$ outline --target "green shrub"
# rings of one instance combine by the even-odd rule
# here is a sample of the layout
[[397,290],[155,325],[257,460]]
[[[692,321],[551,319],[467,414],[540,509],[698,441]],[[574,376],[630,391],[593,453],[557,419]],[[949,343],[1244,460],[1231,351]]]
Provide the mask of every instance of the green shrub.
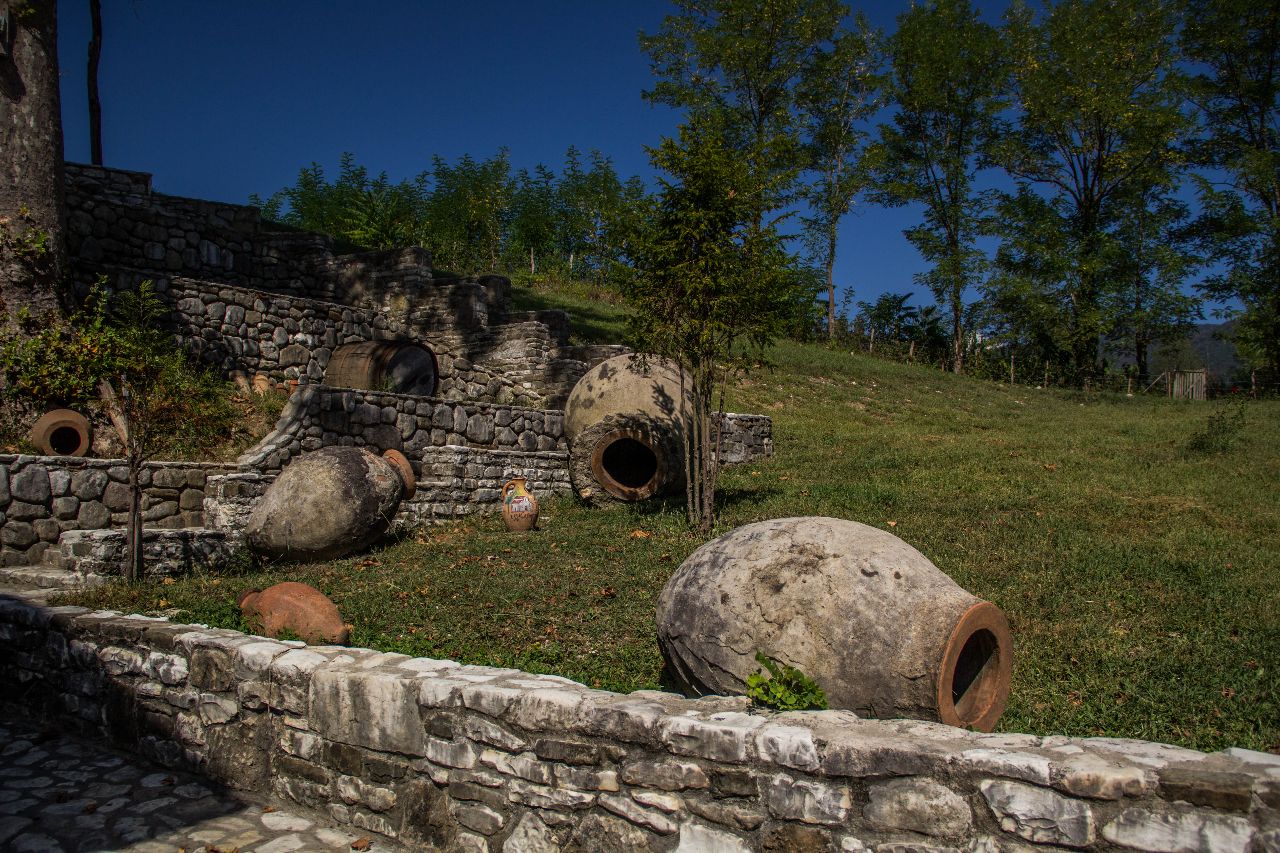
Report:
[[53,405],[84,409],[101,408],[100,385],[105,379],[120,395],[145,395],[145,414],[152,452],[167,455],[197,455],[222,440],[233,428],[239,416],[227,399],[225,384],[209,370],[191,363],[171,335],[158,327],[166,309],[146,280],[135,291],[113,294],[100,284],[92,289],[84,305],[63,322],[38,323],[25,316],[17,317],[16,328],[0,338],[0,376],[4,377],[0,398],[39,407]]
[[1243,434],[1246,423],[1245,411],[1246,397],[1232,397],[1214,409],[1209,415],[1205,424],[1191,434],[1187,444],[1188,449],[1193,452],[1207,455],[1227,452],[1236,444]]
[[828,706],[824,691],[810,678],[794,667],[775,661],[761,652],[757,652],[756,659],[769,674],[769,679],[761,672],[750,675],[747,680],[748,689],[747,694],[754,702],[764,706],[784,711],[809,710],[825,710]]

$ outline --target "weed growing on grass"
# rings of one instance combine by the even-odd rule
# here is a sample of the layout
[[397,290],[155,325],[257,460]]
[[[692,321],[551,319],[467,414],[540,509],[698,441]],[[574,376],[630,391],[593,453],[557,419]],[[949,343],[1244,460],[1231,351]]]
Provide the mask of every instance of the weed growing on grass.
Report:
[[1195,453],[1206,454],[1224,453],[1232,449],[1241,437],[1247,424],[1245,407],[1246,400],[1243,396],[1229,398],[1210,413],[1205,424],[1191,434],[1187,444],[1188,449]]

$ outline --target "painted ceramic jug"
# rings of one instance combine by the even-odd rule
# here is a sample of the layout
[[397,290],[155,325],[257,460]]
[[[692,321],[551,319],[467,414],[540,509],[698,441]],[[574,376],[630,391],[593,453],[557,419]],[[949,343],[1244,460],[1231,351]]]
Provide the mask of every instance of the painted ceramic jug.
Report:
[[535,497],[526,487],[526,477],[516,477],[504,484],[502,491],[502,514],[508,530],[515,532],[523,532],[535,528],[538,516],[538,505]]

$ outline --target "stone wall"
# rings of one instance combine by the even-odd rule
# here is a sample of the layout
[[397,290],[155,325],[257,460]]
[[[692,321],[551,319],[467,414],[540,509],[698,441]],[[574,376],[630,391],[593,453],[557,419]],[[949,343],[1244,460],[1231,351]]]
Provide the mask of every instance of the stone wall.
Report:
[[[272,433],[239,459],[240,466],[259,471],[278,471],[298,454],[326,446],[341,445],[368,446],[374,450],[399,449],[415,461],[431,448],[468,447],[475,449],[520,451],[527,453],[567,450],[562,411],[439,399],[320,386],[301,387],[292,395]],[[772,456],[772,420],[766,416],[725,413],[720,435],[724,463],[741,463]]]
[[399,449],[415,462],[427,449],[456,445],[488,449],[533,452],[565,449],[562,412],[501,405],[309,385],[292,395],[273,431],[239,460],[240,466],[263,472],[279,471],[297,454],[326,446],[339,445],[368,446],[374,450]]
[[331,252],[328,238],[309,232],[265,232],[258,208],[164,195],[153,191],[149,174],[68,163],[65,174],[68,249],[79,277],[91,280],[94,275],[123,269],[140,270],[154,277],[178,275],[241,284],[303,295],[323,296]]
[[[500,511],[502,486],[514,477],[524,477],[534,495],[540,500],[572,493],[566,451],[533,452],[447,446],[426,448],[413,458],[418,478],[416,492],[408,501],[402,501],[393,525],[393,529],[406,530],[419,525],[484,513]],[[254,506],[277,476],[275,471],[268,469],[262,472],[238,472],[209,478],[204,506],[207,527],[232,533],[242,530]]]
[[974,733],[923,722],[861,720],[846,712],[752,713],[743,699],[689,699],[649,690],[626,695],[594,690],[558,677],[339,647],[308,647],[221,630],[71,607],[44,609],[18,600],[0,599],[0,680],[7,701],[29,714],[109,737],[169,766],[190,766],[227,785],[295,801],[363,831],[450,851],[840,851],[911,852],[1073,850],[1211,851],[1234,853],[1280,850],[1280,756],[1233,749],[1211,755],[1143,741]]
[[[564,344],[568,321],[563,312],[549,311],[515,315],[499,326],[452,327],[436,320],[420,326],[402,316],[373,307],[361,307],[182,277],[152,276],[158,293],[173,306],[173,330],[189,351],[224,374],[237,370],[250,375],[260,372],[278,381],[322,382],[332,352],[341,345],[377,340],[411,341],[432,349],[439,366],[438,397],[537,406],[563,402],[575,382],[595,363],[626,349],[622,347],[571,347]],[[131,288],[148,275],[128,270],[116,272],[113,286]],[[472,281],[439,284],[444,291],[466,290]]]
[[[123,526],[127,520],[128,494],[126,463],[120,460],[0,454],[0,566],[31,565],[42,562],[45,552],[56,543],[63,532],[75,530],[94,530]],[[202,526],[205,480],[209,474],[230,471],[233,466],[210,463],[152,462],[145,465],[140,478],[144,487],[143,516],[145,527],[167,529]]]

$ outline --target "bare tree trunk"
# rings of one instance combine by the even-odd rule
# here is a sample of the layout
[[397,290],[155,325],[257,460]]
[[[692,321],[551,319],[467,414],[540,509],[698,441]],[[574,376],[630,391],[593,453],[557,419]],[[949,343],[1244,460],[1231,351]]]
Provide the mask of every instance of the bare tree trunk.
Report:
[[92,26],[92,33],[88,53],[88,70],[87,77],[90,141],[91,147],[91,162],[95,165],[103,165],[101,114],[101,105],[99,93],[99,65],[102,41],[101,0],[89,0]]
[[836,319],[834,275],[833,271],[835,261],[837,236],[834,224],[829,229],[827,235],[827,249],[825,262],[828,296],[827,316],[828,334],[828,340],[834,340]]
[[37,318],[60,314],[60,289],[68,267],[63,232],[63,153],[57,56],[56,3],[50,2],[29,3],[18,0],[0,0],[8,15],[10,32],[8,50],[0,52],[0,310],[8,314],[10,324],[22,309]]
[[124,570],[124,576],[127,582],[134,583],[140,580],[143,574],[143,556],[142,488],[140,482],[141,460],[136,459],[131,449],[129,453],[129,507],[126,528],[126,556]]

